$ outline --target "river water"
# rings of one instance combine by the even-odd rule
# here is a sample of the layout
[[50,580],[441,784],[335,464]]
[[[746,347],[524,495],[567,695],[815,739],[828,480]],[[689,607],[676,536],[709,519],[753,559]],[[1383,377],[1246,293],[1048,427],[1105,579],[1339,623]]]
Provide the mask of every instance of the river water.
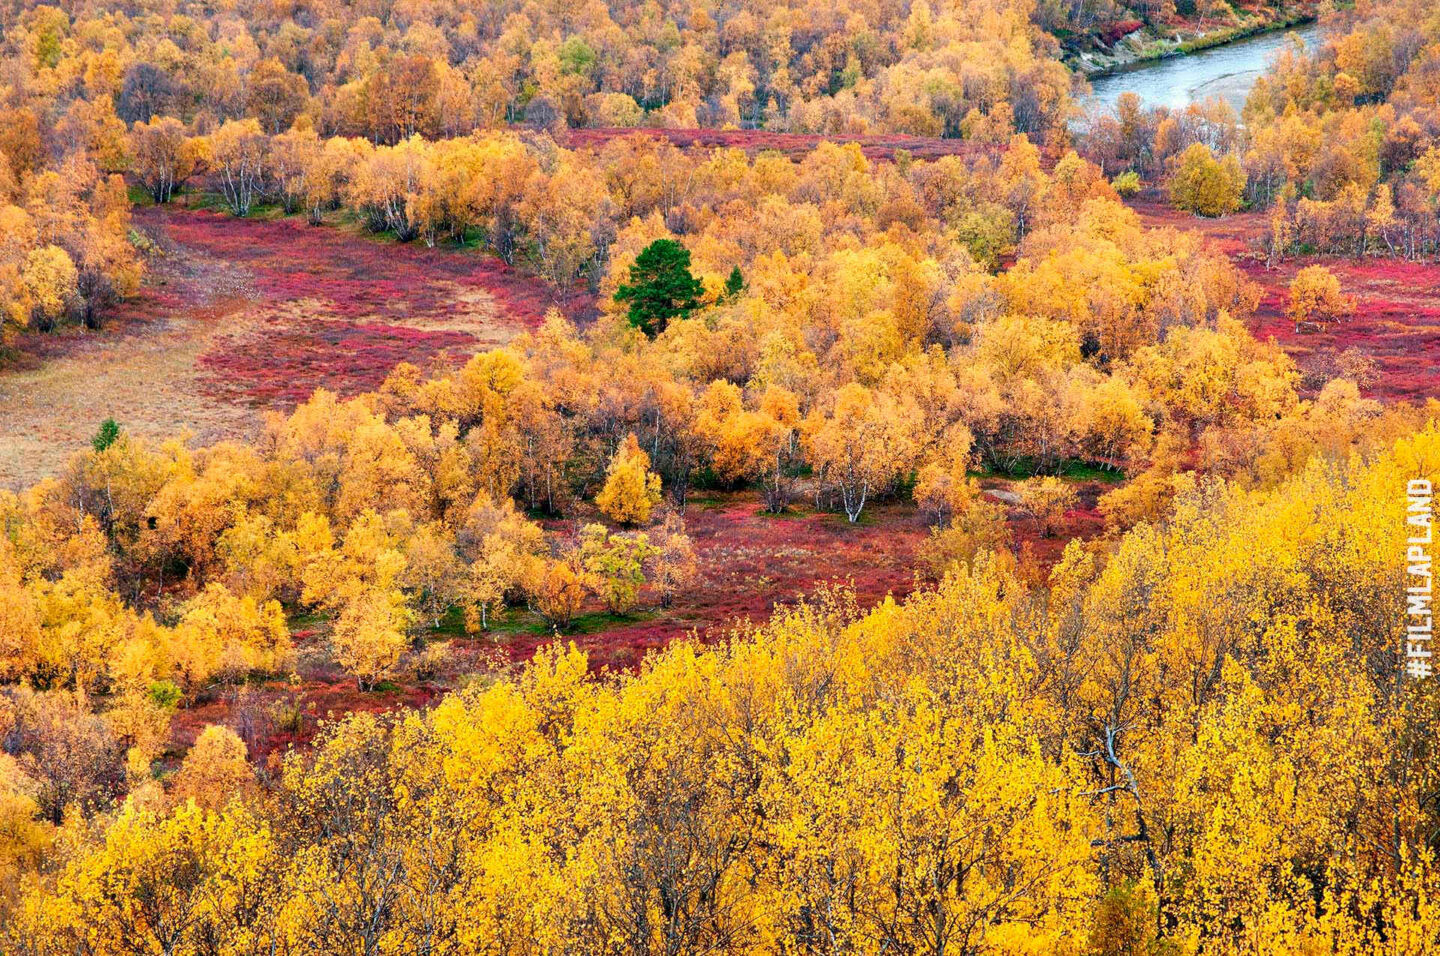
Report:
[[1296,37],[1312,49],[1322,30],[1317,22],[1258,35],[1198,52],[1145,62],[1123,72],[1095,78],[1091,82],[1093,94],[1082,102],[1088,107],[1111,107],[1123,92],[1136,92],[1146,105],[1182,109],[1190,103],[1221,96],[1239,113],[1255,81],[1276,54]]

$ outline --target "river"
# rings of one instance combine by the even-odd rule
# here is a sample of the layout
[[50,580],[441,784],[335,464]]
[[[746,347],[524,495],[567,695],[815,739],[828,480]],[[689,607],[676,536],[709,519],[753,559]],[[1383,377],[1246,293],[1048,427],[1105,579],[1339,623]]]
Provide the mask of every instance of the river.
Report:
[[1294,27],[1265,33],[1193,53],[1144,62],[1122,72],[1094,78],[1091,82],[1093,94],[1084,101],[1085,106],[1112,106],[1123,92],[1136,92],[1146,105],[1182,109],[1190,103],[1221,96],[1239,113],[1255,81],[1276,54],[1295,37],[1305,42],[1307,48],[1312,48],[1320,35],[1321,25],[1313,22]]

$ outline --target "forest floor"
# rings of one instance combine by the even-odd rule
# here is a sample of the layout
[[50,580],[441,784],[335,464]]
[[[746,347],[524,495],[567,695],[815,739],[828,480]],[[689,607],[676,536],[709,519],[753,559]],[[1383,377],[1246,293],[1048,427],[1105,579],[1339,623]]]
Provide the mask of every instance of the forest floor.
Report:
[[0,487],[22,487],[59,470],[108,417],[133,434],[156,440],[188,433],[197,444],[252,434],[268,410],[290,409],[320,386],[347,396],[375,388],[398,362],[454,362],[508,340],[521,330],[537,327],[552,300],[548,288],[486,254],[364,237],[346,226],[314,228],[297,219],[236,219],[210,210],[144,206],[134,211],[134,226],[156,245],[141,292],[115,309],[100,332],[75,328],[22,338],[0,373]]
[[[1130,203],[1147,226],[1176,228],[1202,234],[1233,259],[1237,266],[1262,289],[1262,297],[1250,330],[1261,339],[1273,339],[1294,358],[1310,388],[1337,374],[1336,359],[1351,348],[1374,361],[1374,374],[1362,384],[1364,394],[1380,400],[1421,402],[1440,395],[1440,264],[1385,257],[1308,256],[1288,259],[1268,269],[1260,246],[1268,225],[1264,213],[1246,212],[1209,220],[1177,211],[1154,195]],[[1322,331],[1298,331],[1285,317],[1289,284],[1301,267],[1322,264],[1338,276],[1345,294],[1356,299],[1355,315]]]
[[777,152],[799,162],[821,142],[856,143],[865,157],[873,161],[893,161],[901,151],[915,159],[932,160],[951,155],[1001,154],[1005,147],[954,138],[925,137],[900,134],[865,136],[849,135],[817,135],[753,130],[680,129],[598,127],[568,129],[555,133],[558,144],[570,149],[598,149],[614,139],[638,135],[664,139],[681,149],[738,148],[753,156],[762,152]]

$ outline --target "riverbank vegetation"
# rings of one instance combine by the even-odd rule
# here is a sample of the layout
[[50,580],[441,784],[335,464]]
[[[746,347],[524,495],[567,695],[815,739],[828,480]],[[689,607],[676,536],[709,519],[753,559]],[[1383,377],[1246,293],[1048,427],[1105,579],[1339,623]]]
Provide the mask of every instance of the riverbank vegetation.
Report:
[[[1153,182],[1195,179],[1186,151],[1198,144],[1243,171],[1244,198],[1251,208],[1266,211],[1270,220],[1265,250],[1270,258],[1303,254],[1372,255],[1430,259],[1440,253],[1440,228],[1435,211],[1440,198],[1440,160],[1435,98],[1427,78],[1440,41],[1440,28],[1426,5],[1369,4],[1330,17],[1327,39],[1314,50],[1281,52],[1271,71],[1257,81],[1241,117],[1220,103],[1198,104],[1179,112],[1144,109],[1136,98],[1122,97],[1115,110],[1096,119],[1084,133],[1084,153],[1112,176],[1130,170]],[[1197,210],[1188,193],[1176,202],[1183,208]]]
[[1322,11],[1322,5],[1306,1],[1238,4],[1167,2],[1130,4],[1131,16],[1104,21],[1085,33],[1061,32],[1066,62],[1076,71],[1091,78],[1134,69],[1152,61],[1199,52],[1314,21]]

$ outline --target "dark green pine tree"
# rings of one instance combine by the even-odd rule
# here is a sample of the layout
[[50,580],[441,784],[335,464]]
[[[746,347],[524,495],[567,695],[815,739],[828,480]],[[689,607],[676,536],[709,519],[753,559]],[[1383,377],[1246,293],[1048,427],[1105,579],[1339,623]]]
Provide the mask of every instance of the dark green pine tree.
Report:
[[727,301],[735,298],[744,288],[744,280],[740,269],[737,264],[732,269],[724,285],[723,299]]
[[628,315],[630,323],[652,338],[663,332],[671,319],[687,316],[699,307],[703,286],[690,272],[690,253],[681,243],[670,239],[659,239],[647,246],[630,266],[628,283],[619,286],[614,296],[616,302],[629,302]]
[[101,424],[97,433],[91,440],[92,447],[97,452],[102,452],[109,448],[120,436],[120,428],[113,418],[106,418]]

